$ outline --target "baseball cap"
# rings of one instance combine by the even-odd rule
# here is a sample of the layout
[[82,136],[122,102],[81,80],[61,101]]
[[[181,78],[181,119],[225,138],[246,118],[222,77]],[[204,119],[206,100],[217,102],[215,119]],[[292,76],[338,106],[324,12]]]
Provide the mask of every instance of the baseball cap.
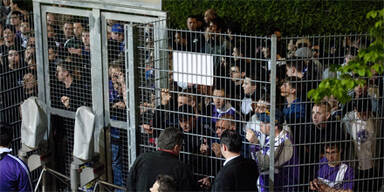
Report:
[[114,24],[112,27],[111,32],[118,33],[123,33],[124,32],[123,25],[119,24]]
[[[276,110],[275,113],[275,123],[276,125],[283,124],[284,120],[284,117],[282,113],[278,110]],[[267,113],[263,113],[257,114],[259,120],[263,122],[264,123],[270,123],[270,114],[268,111]]]
[[312,50],[310,48],[306,47],[301,47],[303,48],[299,48],[298,51],[297,49],[294,55],[297,57],[308,58],[312,57]]

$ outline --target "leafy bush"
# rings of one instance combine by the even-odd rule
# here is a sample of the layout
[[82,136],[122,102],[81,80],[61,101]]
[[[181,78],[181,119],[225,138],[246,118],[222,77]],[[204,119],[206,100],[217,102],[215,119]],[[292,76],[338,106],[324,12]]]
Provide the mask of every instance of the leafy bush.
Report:
[[268,35],[273,28],[278,28],[282,31],[284,36],[323,34],[363,33],[366,33],[368,28],[372,23],[365,20],[365,14],[371,10],[376,10],[383,7],[383,1],[370,1],[366,0],[362,1],[350,1],[312,0],[314,1],[292,0],[281,1],[275,0],[176,0],[163,0],[163,10],[168,12],[169,23],[172,28],[186,29],[186,20],[188,15],[199,15],[203,16],[205,10],[209,8],[214,8],[220,17],[224,18],[227,23],[237,23],[241,28],[242,33],[254,35]]

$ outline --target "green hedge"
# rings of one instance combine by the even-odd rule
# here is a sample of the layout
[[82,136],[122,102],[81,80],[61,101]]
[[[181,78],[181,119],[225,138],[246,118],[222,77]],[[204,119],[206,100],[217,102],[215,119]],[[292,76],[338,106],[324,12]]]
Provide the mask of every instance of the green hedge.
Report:
[[373,1],[365,0],[361,1],[349,0],[340,0],[336,1],[322,0],[309,0],[307,1],[301,0],[217,0],[213,1],[209,0],[163,0],[163,10],[168,12],[169,25],[173,28],[186,29],[186,20],[188,15],[203,15],[204,11],[209,8],[214,8],[220,17],[224,18],[227,23],[232,22],[237,23],[241,28],[241,32],[245,34],[260,35],[267,35],[273,28],[279,28],[285,36],[324,34],[366,33],[371,24],[365,18],[366,14],[371,10],[377,10],[384,7],[384,1]]

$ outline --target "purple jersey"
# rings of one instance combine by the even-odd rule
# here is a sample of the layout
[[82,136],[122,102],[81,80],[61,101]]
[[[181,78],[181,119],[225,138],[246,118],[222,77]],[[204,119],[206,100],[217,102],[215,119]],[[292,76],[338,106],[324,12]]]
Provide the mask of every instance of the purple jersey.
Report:
[[219,109],[215,107],[217,106],[213,105],[212,106],[212,123],[215,124],[217,120],[218,119],[222,116],[226,114],[231,115],[234,117],[235,117],[236,109],[232,107],[229,103],[227,103],[224,108],[226,109]]
[[325,157],[320,160],[320,166],[317,174],[317,178],[332,188],[339,189],[347,190],[349,189],[353,190],[353,184],[352,180],[354,179],[353,169],[346,164],[342,163],[339,165],[335,167],[331,167],[328,165],[328,161]]
[[[292,146],[292,142],[288,132],[283,129],[279,135],[275,137],[275,172],[274,177],[275,181],[274,186],[275,190],[280,191],[298,191],[293,187],[289,187],[299,183],[299,171],[298,166],[292,166],[294,165],[298,165],[298,159],[296,153],[296,149]],[[270,146],[269,137],[266,137],[265,144],[262,149],[262,150],[256,153],[256,161],[260,169],[262,169],[258,181],[260,186],[259,191],[264,192],[269,191],[269,157],[271,148]]]
[[9,154],[4,154],[3,152],[2,157],[0,161],[0,191],[32,191],[33,188],[28,168],[27,167],[20,159]]

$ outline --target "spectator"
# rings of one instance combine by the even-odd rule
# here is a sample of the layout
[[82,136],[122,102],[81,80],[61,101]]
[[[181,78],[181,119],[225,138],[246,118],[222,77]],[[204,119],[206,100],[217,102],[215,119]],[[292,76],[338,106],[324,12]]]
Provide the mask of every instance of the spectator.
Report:
[[124,74],[121,67],[123,66],[123,61],[121,60],[114,60],[109,67],[109,71],[108,72],[110,80],[109,81],[109,99],[111,106],[112,109],[116,109],[116,110],[113,110],[115,115],[118,113],[117,110],[121,112],[121,111],[117,109],[126,109],[126,103],[125,94],[124,92],[126,88]]
[[264,69],[259,66],[255,66],[257,67],[250,67],[246,72],[244,81],[242,87],[243,87],[245,96],[242,100],[241,107],[241,111],[247,122],[253,113],[252,106],[253,101],[256,101],[260,99],[260,95],[264,93],[265,91],[263,85],[262,87],[263,82],[266,82],[267,71],[263,70]]
[[[3,59],[4,66],[1,66],[0,73],[0,79],[1,87],[0,98],[0,119],[4,121],[13,122],[20,120],[19,108],[17,107],[24,98],[23,93],[23,77],[27,70],[23,62],[22,56],[19,53],[14,46],[10,46],[6,56]],[[7,115],[5,118],[1,115]]]
[[328,103],[331,109],[331,116],[330,118],[334,120],[341,120],[342,118],[342,112],[341,105],[337,99],[332,95],[330,96],[325,96],[323,100],[323,101]]
[[71,64],[66,62],[64,63],[58,64],[56,67],[56,73],[58,81],[62,83],[58,91],[60,91],[61,97],[60,95],[60,100],[64,109],[66,109],[74,111],[79,107],[83,105],[88,105],[90,101],[89,100],[87,91],[85,91],[84,86],[78,79],[73,76],[74,72],[73,67],[70,66],[74,64]]
[[85,59],[87,64],[88,63],[90,62],[89,56],[90,58],[90,35],[88,29],[85,29],[82,33],[82,39],[81,37],[83,45],[82,47],[81,54],[83,58],[83,59],[86,58],[88,59]]
[[[11,11],[7,16],[7,19],[6,24],[11,24],[11,19],[13,11],[14,12],[18,12],[22,20],[22,18],[21,16],[24,16],[24,20],[27,20],[28,18],[28,14],[30,14],[26,11],[19,8],[17,2],[14,0],[10,0],[9,4]],[[5,4],[7,4],[6,2]]]
[[7,58],[8,58],[7,62],[9,71],[13,71],[18,69],[24,66],[18,51],[14,47],[10,47],[8,53]]
[[206,170],[209,163],[207,157],[199,157],[195,155],[201,153],[201,145],[207,144],[206,140],[207,140],[205,136],[213,136],[212,130],[204,125],[194,114],[193,108],[189,105],[182,105],[178,110],[179,114],[178,115],[178,125],[180,129],[184,134],[184,146],[182,150],[188,154],[182,154],[181,157],[182,160],[192,167],[192,171],[197,174],[201,170]]
[[174,100],[175,94],[169,92],[169,89],[167,89],[163,88],[162,90],[161,88],[161,100],[160,105],[157,106],[154,113],[154,119],[153,126],[156,128],[164,129],[168,127],[176,126],[177,124],[177,116],[169,111],[176,111],[175,98]]
[[206,26],[207,28],[210,22],[218,17],[216,12],[215,10],[211,8],[212,9],[207,9],[204,14],[204,19]]
[[10,26],[11,25],[6,25],[4,28],[3,32],[4,38],[3,36],[4,42],[5,43],[1,46],[0,47],[0,56],[4,56],[8,51],[11,46],[13,46],[18,50],[20,50],[20,46],[18,38],[15,35],[14,31],[14,27]]
[[[378,97],[377,96],[376,97],[374,92],[368,92],[369,86],[368,88],[369,83],[368,79],[359,79],[363,81],[363,84],[359,84],[354,87],[353,92],[350,92],[349,94],[352,98],[357,99],[368,99],[371,104],[372,108],[372,112],[377,113],[379,114],[380,110],[380,105]],[[351,110],[353,110],[353,106],[352,102],[350,102],[346,104],[343,109],[344,112],[348,112]]]
[[37,81],[35,75],[31,74],[33,73],[28,73],[23,76],[23,85],[25,98],[29,98],[31,96],[36,96],[37,94]]
[[56,67],[57,64],[63,61],[62,60],[62,59],[58,57],[58,50],[56,46],[49,46],[48,51],[48,60],[50,64],[50,66]]
[[240,155],[241,150],[242,140],[241,136],[237,133],[235,131],[225,130],[220,138],[221,142],[220,147],[221,153],[226,160],[223,165],[223,166],[218,174],[212,187],[212,191],[256,191],[257,189],[256,183],[259,176],[258,168],[255,162],[244,158]]
[[346,150],[349,146],[348,145],[349,139],[343,128],[341,126],[339,122],[332,118],[331,113],[331,108],[328,103],[322,102],[324,103],[315,104],[312,109],[312,120],[313,124],[305,129],[301,129],[301,139],[299,139],[299,143],[303,145],[297,149],[299,150],[300,162],[303,164],[311,164],[308,166],[301,166],[301,177],[303,183],[307,183],[314,178],[310,178],[315,174],[313,171],[318,169],[318,167],[312,164],[319,162],[324,151],[323,152],[324,146],[321,142],[326,141],[336,141],[343,145]]
[[20,35],[20,25],[23,19],[22,20],[23,16],[19,11],[12,11],[10,17],[9,24],[15,28],[16,35]]
[[56,34],[60,34],[63,32],[60,29],[59,25],[57,24],[57,20],[58,20],[55,15],[56,14],[51,13],[47,13],[46,16],[47,27],[49,25],[53,27],[55,35]]
[[28,42],[31,32],[30,26],[28,22],[24,21],[20,24],[20,32],[19,36],[21,41],[21,45],[24,49],[25,47],[26,49]]
[[[265,142],[267,136],[263,133],[262,134],[260,126],[262,122],[259,120],[259,116],[263,113],[269,113],[270,103],[270,99],[268,95],[265,95],[260,98],[256,103],[253,108],[255,113],[250,119],[247,123],[245,127],[246,138],[252,145],[249,146],[249,148],[252,159],[256,159],[254,155],[256,151],[258,151],[262,148],[263,148],[266,143]],[[283,129],[288,130],[286,127]]]
[[353,184],[352,180],[354,179],[353,171],[351,167],[346,164],[341,162],[341,155],[342,149],[341,145],[334,143],[330,143],[325,146],[325,156],[320,161],[321,165],[317,173],[317,178],[310,182],[310,189],[317,191],[332,191],[353,192]]
[[361,99],[353,101],[354,110],[346,114],[343,119],[344,124],[347,131],[353,140],[355,152],[354,153],[358,160],[358,165],[355,170],[355,179],[361,179],[361,181],[356,181],[355,189],[358,191],[373,191],[377,184],[376,182],[369,179],[376,176],[376,171],[374,164],[373,158],[375,158],[376,133],[377,125],[375,122],[372,112],[372,107],[371,102],[367,99]]
[[119,23],[115,24],[114,24],[111,29],[111,39],[119,43],[119,47],[118,47],[121,52],[124,51],[124,29],[122,24],[117,24]]
[[156,178],[159,174],[166,174],[171,176],[175,179],[177,184],[176,191],[192,191],[196,189],[194,179],[192,173],[188,167],[183,163],[177,159],[182,147],[183,135],[181,131],[176,128],[167,128],[162,131],[158,139],[158,150],[154,152],[150,152],[142,154],[136,159],[129,173],[128,180],[128,191],[148,191],[151,185],[155,182]]
[[51,44],[57,47],[60,47],[60,44],[58,39],[57,38],[56,33],[53,27],[54,26],[48,25],[47,26],[47,35],[49,44]]
[[183,51],[187,51],[187,50],[189,47],[188,43],[189,43],[187,39],[185,38],[185,34],[182,34],[182,32],[175,32],[174,34],[173,49],[176,50]]
[[6,20],[6,19],[8,15],[11,11],[11,5],[10,7],[11,2],[10,1],[12,0],[2,0],[0,3],[0,19],[1,21]]
[[150,192],[176,192],[176,184],[174,178],[168,175],[159,175],[156,180],[152,187],[150,188]]
[[111,30],[111,37],[112,38],[108,39],[108,60],[111,61],[115,60],[120,57],[121,54],[124,50],[125,45],[124,44],[124,33],[123,35],[124,30],[122,25],[118,23],[116,23],[112,25]]
[[[299,97],[301,93],[300,88],[301,88],[300,83],[297,78],[287,77],[289,78],[286,78],[283,84],[280,88],[281,92],[281,96],[285,97],[286,101],[283,111],[284,117],[287,123],[288,124],[292,124],[299,123],[304,121],[306,116],[306,112],[305,105],[301,102],[301,98],[299,98]],[[294,135],[295,135],[295,130],[292,130]]]
[[0,122],[0,191],[32,191],[33,189],[30,173],[27,165],[21,160],[14,156],[10,154],[13,151],[9,147],[13,138],[12,135],[13,135],[11,127],[7,123]]
[[318,82],[312,81],[318,79],[314,78],[316,75],[316,73],[313,73],[310,68],[309,70],[306,66],[307,66],[305,60],[291,60],[286,62],[286,76],[289,77],[295,78],[299,81],[301,81],[296,85],[299,86],[301,91],[299,95],[297,95],[302,101],[306,101],[307,97],[307,92],[314,88],[318,87]]
[[76,54],[81,53],[82,42],[81,39],[83,28],[82,23],[79,21],[75,21],[73,24],[73,32],[74,36],[70,39],[65,42],[64,47],[66,51],[71,54]]
[[201,33],[199,28],[198,25],[198,18],[195,16],[190,15],[187,19],[187,27],[190,32],[187,35],[187,39],[186,43],[188,47],[188,50],[194,52],[204,52],[205,48],[204,47],[205,43],[204,42],[204,38],[203,33]]
[[[276,110],[275,117],[275,145],[274,149],[276,152],[274,157],[275,161],[274,189],[278,191],[295,191],[296,189],[292,185],[298,184],[299,180],[299,174],[298,167],[293,165],[298,165],[298,160],[294,146],[293,148],[293,143],[289,133],[283,129],[283,115],[280,111]],[[268,169],[269,169],[270,156],[269,156],[271,148],[269,140],[271,138],[266,136],[265,144],[262,149],[263,150],[258,151],[253,154],[260,169],[260,175],[259,179],[260,187],[259,191],[268,191],[269,179]],[[262,113],[259,115],[259,119],[261,122],[261,132],[266,135],[269,136],[271,127],[270,122],[270,115],[267,113]]]
[[228,84],[227,90],[228,92],[228,96],[232,99],[231,102],[232,106],[234,106],[236,110],[240,111],[241,109],[241,103],[239,102],[244,96],[244,90],[242,86],[244,79],[246,73],[244,67],[241,66],[244,66],[239,64],[241,63],[235,63],[237,64],[231,66],[229,70],[231,81],[225,81],[223,82]]
[[26,47],[24,54],[24,60],[30,71],[34,71],[35,73],[36,69],[36,65],[35,60],[36,56],[35,52],[35,48],[31,46],[27,46],[29,47]]
[[213,92],[213,96],[212,115],[212,123],[216,123],[217,119],[222,117],[222,116],[226,114],[234,116],[236,113],[236,112],[235,108],[232,107],[230,103],[225,101],[225,98],[226,96],[224,88],[220,88],[216,87]]
[[[123,94],[121,93],[122,89],[119,87],[125,86],[125,82],[121,85],[119,79],[124,79],[121,67],[123,61],[117,60],[112,62],[109,66],[108,72],[109,78],[109,92],[110,114],[110,118],[114,120],[121,120],[119,116],[124,116],[126,110],[126,106],[123,98]],[[122,154],[121,149],[122,147],[120,134],[120,130],[114,127],[110,128],[111,141],[112,163],[113,178],[113,182],[115,185],[124,186],[124,181],[122,178],[122,167],[121,156]],[[83,34],[88,32],[83,31]]]
[[72,22],[68,21],[66,21],[63,26],[63,36],[60,38],[59,39],[61,45],[60,47],[64,48],[65,45],[67,41],[69,41],[73,36],[73,26]]
[[[224,27],[224,24],[222,20],[218,18],[215,19],[209,22],[209,25],[206,30],[205,37],[205,53],[214,54],[224,55],[230,53],[227,50],[230,46],[229,42],[226,40],[225,36],[215,33],[221,33]],[[221,60],[217,59],[216,60],[215,64],[219,64],[218,62]]]

